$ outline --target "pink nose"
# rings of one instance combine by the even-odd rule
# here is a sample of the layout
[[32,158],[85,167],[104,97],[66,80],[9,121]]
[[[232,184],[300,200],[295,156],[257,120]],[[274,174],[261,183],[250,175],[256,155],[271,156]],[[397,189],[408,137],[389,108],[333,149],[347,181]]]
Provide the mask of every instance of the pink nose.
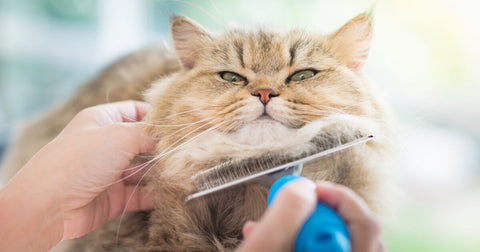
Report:
[[261,88],[256,90],[255,90],[253,94],[255,96],[259,96],[260,100],[263,104],[267,104],[270,100],[272,96],[276,96],[274,90],[269,88]]

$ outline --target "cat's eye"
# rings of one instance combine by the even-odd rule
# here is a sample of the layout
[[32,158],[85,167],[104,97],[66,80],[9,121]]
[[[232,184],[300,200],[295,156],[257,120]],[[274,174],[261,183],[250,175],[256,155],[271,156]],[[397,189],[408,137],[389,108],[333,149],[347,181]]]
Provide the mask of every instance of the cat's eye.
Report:
[[312,77],[316,75],[314,74],[318,73],[314,70],[308,69],[310,70],[301,70],[296,72],[290,76],[288,77],[288,81],[300,81],[311,78]]
[[220,77],[225,80],[231,82],[236,83],[245,82],[246,80],[246,79],[238,74],[231,72],[220,72]]

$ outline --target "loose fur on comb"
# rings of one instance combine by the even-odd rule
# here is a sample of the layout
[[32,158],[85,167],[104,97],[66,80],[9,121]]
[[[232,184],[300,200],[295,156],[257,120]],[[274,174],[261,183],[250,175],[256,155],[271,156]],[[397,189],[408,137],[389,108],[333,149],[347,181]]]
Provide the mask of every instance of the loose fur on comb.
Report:
[[[143,179],[155,204],[153,211],[128,214],[79,239],[62,244],[57,251],[233,251],[242,240],[241,227],[248,220],[258,220],[266,207],[266,188],[260,185],[246,185],[187,204],[184,199],[196,189],[191,180],[191,176],[227,160],[247,160],[262,157],[271,165],[300,157],[306,154],[366,135],[373,134],[376,138],[364,145],[321,158],[305,165],[302,175],[314,180],[326,180],[346,185],[359,194],[376,212],[382,208],[385,179],[384,172],[388,169],[393,131],[388,109],[362,71],[368,53],[373,32],[371,16],[362,13],[331,34],[321,34],[300,29],[279,32],[263,28],[233,29],[220,34],[212,34],[195,22],[185,17],[177,17],[171,20],[171,34],[175,50],[157,48],[135,53],[113,64],[82,88],[74,98],[58,109],[32,123],[7,157],[9,170],[19,169],[39,148],[53,138],[81,108],[104,102],[104,90],[111,90],[110,101],[135,98],[145,100],[153,106],[143,122],[158,142],[150,160],[141,168],[145,173]],[[292,77],[303,72],[303,77]],[[231,171],[241,176],[242,171]],[[259,90],[268,95],[259,96]]]

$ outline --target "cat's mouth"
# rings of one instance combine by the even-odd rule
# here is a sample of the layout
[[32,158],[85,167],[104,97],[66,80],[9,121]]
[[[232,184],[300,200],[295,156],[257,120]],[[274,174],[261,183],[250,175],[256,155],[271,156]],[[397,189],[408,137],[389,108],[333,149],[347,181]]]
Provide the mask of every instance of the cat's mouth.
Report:
[[263,114],[258,116],[257,118],[250,122],[250,124],[261,125],[265,127],[274,126],[272,125],[277,124],[290,129],[297,129],[301,127],[303,125],[299,124],[294,124],[293,125],[291,121],[288,121],[280,120],[266,113]]
[[260,121],[264,122],[273,121],[278,121],[276,120],[267,114],[265,113],[263,114],[258,117],[253,121]]
[[260,127],[273,127],[273,125],[277,125],[278,124],[287,127],[287,125],[285,125],[280,121],[275,119],[269,115],[267,114],[262,114],[248,124],[253,125]]

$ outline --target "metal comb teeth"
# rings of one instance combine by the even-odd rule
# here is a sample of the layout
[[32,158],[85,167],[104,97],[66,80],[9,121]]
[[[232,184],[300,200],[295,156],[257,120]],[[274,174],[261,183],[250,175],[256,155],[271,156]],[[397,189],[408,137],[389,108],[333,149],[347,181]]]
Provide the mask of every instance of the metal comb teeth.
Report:
[[351,141],[342,142],[335,146],[330,148],[323,146],[314,154],[308,153],[303,153],[300,157],[290,158],[277,154],[270,153],[257,157],[241,160],[229,160],[204,171],[199,172],[192,177],[192,181],[197,188],[197,192],[188,196],[186,201],[224,189],[232,187],[243,183],[254,182],[268,182],[273,180],[271,179],[281,175],[294,174],[300,174],[303,163],[338,151],[343,150],[358,144],[371,140],[374,136],[370,135],[355,139]]
[[263,155],[242,160],[229,160],[206,170],[199,172],[192,177],[192,180],[198,191],[204,190],[227,183],[236,179],[244,177],[261,172],[275,166],[283,164],[292,160],[288,160],[284,157],[277,154],[267,153]]

